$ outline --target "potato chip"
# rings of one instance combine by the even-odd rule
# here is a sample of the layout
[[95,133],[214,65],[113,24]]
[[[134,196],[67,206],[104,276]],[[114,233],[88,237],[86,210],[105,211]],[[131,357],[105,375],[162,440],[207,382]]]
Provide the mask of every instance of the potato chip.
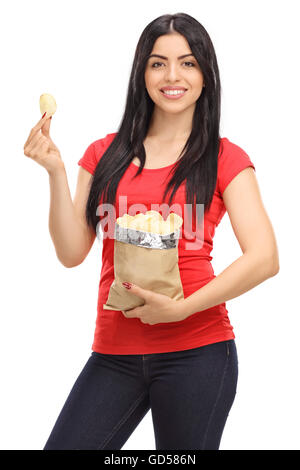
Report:
[[39,104],[40,106],[40,111],[42,115],[46,112],[48,117],[52,116],[56,111],[57,107],[54,97],[50,94],[45,93],[40,96]]
[[158,211],[151,210],[144,213],[146,214],[140,213],[134,216],[129,216],[127,213],[117,219],[118,224],[122,227],[127,228],[153,233],[161,235],[166,235],[178,230],[182,224],[182,218],[178,215],[174,213],[169,214],[166,222]]

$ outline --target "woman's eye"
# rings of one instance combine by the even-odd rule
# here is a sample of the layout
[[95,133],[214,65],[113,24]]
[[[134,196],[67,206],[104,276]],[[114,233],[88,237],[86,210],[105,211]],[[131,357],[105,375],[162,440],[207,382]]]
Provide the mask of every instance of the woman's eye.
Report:
[[[152,67],[155,68],[161,68],[159,67],[154,67],[158,64],[159,65],[163,65],[163,64],[159,62],[156,62],[152,64]],[[195,64],[192,62],[187,61],[183,63],[186,64],[191,64],[194,68]],[[190,67],[191,66],[187,67],[190,68]]]

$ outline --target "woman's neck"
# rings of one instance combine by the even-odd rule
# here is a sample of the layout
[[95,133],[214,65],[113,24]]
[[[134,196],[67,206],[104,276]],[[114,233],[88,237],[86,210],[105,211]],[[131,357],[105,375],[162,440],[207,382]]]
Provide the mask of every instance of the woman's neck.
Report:
[[178,114],[174,114],[168,113],[164,111],[159,108],[155,107],[153,111],[147,135],[148,138],[155,138],[155,140],[164,143],[172,142],[177,141],[187,140],[190,134],[192,129],[193,109],[188,108],[182,112]]

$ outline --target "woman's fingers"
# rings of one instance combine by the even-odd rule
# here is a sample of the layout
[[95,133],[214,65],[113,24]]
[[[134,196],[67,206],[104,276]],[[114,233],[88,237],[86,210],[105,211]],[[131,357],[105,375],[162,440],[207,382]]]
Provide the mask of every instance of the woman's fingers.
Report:
[[43,158],[42,155],[44,155],[48,148],[49,144],[49,143],[43,140],[41,141],[40,141],[34,146],[33,147],[30,152],[30,157],[38,161],[39,161]]
[[44,136],[41,133],[37,132],[37,133],[33,135],[31,139],[28,143],[26,147],[26,151],[30,151],[30,149]]
[[42,134],[36,134],[38,135],[34,136],[30,143],[26,148],[26,150],[24,150],[25,155],[34,158],[40,154],[42,153],[37,151],[39,150],[37,149],[43,149],[43,151],[46,143],[48,146],[48,148],[50,144],[46,136],[40,135]]
[[[46,112],[45,116],[40,119],[36,125],[32,128],[28,138],[24,145],[24,149],[25,151],[25,147],[30,143],[33,136],[37,134],[38,132],[42,127],[48,118]],[[49,120],[50,122],[50,117]]]
[[42,134],[48,137],[50,137],[49,133],[51,121],[50,116],[47,120],[46,119],[42,125],[41,130]]

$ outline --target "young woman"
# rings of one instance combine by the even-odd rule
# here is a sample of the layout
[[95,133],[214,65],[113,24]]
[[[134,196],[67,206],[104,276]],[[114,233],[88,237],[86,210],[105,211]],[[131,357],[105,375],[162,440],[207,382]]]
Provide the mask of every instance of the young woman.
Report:
[[[138,424],[151,408],[156,449],[218,449],[225,423],[236,393],[238,366],[235,338],[228,316],[225,302],[244,293],[277,273],[279,269],[278,252],[272,226],[263,205],[252,161],[243,149],[219,134],[220,108],[220,81],[216,55],[208,33],[199,22],[187,14],[180,14],[164,15],[151,22],[142,33],[136,49],[129,85],[125,111],[119,130],[91,143],[80,160],[76,193],[72,202],[64,165],[59,151],[49,135],[50,119],[42,118],[32,130],[24,147],[24,153],[45,167],[49,174],[51,195],[50,218],[50,232],[59,259],[65,267],[75,267],[84,261],[92,246],[100,226],[103,232],[103,250],[95,335],[91,355],[76,381],[60,413],[44,449],[121,449]],[[103,309],[114,278],[114,237],[105,237],[104,212],[101,207],[113,207],[116,217],[157,209],[157,203],[183,216],[182,236],[178,241],[178,265],[185,298],[179,301],[142,287],[126,279],[131,292],[143,300],[143,305],[130,310],[118,311]],[[210,255],[214,233],[226,210],[243,254],[218,275],[214,275]],[[193,208],[204,207],[201,237],[192,237],[185,216],[185,205]],[[198,233],[198,212],[193,220],[192,231]],[[172,197],[165,199],[169,189]]]

